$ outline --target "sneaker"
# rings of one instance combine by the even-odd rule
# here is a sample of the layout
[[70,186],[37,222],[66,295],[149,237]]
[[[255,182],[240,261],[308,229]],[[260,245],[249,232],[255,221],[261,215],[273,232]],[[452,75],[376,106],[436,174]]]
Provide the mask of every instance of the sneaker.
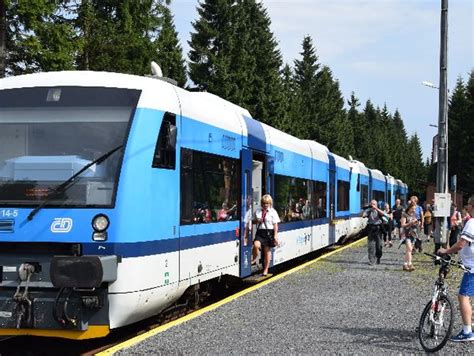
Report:
[[403,266],[403,270],[405,271],[409,271],[409,269],[407,265],[405,263]]
[[415,267],[413,265],[409,265],[407,270],[411,272],[415,270]]
[[450,340],[454,342],[461,342],[474,341],[474,333],[466,334],[461,330],[458,335],[451,337]]
[[380,264],[380,258],[377,258],[376,263],[376,264]]

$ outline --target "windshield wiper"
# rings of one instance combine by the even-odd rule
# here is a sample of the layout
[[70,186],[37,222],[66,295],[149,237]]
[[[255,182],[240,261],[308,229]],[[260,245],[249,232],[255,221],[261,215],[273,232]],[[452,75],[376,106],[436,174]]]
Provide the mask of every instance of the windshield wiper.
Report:
[[27,218],[28,221],[31,221],[38,212],[54,198],[61,193],[67,190],[77,182],[76,178],[89,168],[94,165],[99,165],[114,153],[123,147],[123,145],[121,145],[104,154],[93,161],[86,165],[76,173],[65,181],[56,187],[47,197],[43,202],[30,212]]

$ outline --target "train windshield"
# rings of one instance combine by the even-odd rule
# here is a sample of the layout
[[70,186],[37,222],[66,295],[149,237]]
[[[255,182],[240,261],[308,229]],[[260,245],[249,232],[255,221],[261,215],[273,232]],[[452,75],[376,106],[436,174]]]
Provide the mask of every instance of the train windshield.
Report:
[[60,87],[44,88],[10,89],[0,91],[0,206],[35,206],[49,198],[48,206],[101,207],[109,207],[113,205],[123,150],[115,152],[99,165],[92,165],[79,175],[78,180],[66,190],[52,196],[52,192],[65,181],[98,158],[117,147],[125,144],[130,121],[138,101],[139,91],[112,88]]

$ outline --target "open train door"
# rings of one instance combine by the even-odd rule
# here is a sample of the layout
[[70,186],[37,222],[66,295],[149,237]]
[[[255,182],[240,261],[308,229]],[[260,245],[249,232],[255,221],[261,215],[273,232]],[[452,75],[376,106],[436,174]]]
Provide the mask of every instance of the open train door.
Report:
[[[273,174],[269,174],[266,168],[267,162],[263,153],[243,148],[241,155],[242,167],[242,210],[240,228],[241,229],[240,258],[240,276],[245,277],[251,274],[251,262],[253,241],[255,236],[255,225],[251,223],[254,211],[260,204],[262,196],[267,192],[264,188],[273,180]],[[250,225],[250,231],[246,237],[246,220]]]
[[330,152],[328,155],[329,161],[329,221],[329,244],[333,244],[336,243],[336,229],[335,220],[336,198],[335,190],[336,188],[336,168],[335,159]]
[[251,150],[246,149],[242,149],[241,154],[241,161],[242,183],[241,190],[242,194],[241,199],[241,204],[240,239],[240,276],[245,277],[251,275],[251,264],[253,240],[252,231],[247,234],[250,236],[246,236],[246,220],[249,220],[249,224],[251,224],[251,217],[253,216],[252,191],[252,171],[253,161],[252,163],[253,154]]

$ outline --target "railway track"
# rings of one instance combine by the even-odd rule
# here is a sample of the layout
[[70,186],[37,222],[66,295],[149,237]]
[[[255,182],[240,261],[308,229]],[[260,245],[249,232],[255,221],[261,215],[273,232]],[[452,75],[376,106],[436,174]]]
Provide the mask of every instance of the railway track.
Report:
[[[204,308],[233,295],[242,292],[258,283],[268,279],[250,279],[246,281],[235,278],[224,278],[220,281],[214,281],[211,285],[203,286],[199,293],[192,295],[188,294],[173,307],[158,316],[112,331],[107,337],[96,339],[78,341],[58,338],[48,338],[29,336],[8,337],[0,340],[0,356],[21,355],[33,356],[54,355],[93,355],[111,348],[126,341],[184,317],[195,311]],[[299,267],[307,264],[343,246],[330,247],[296,259],[275,267],[273,271],[273,278]]]

